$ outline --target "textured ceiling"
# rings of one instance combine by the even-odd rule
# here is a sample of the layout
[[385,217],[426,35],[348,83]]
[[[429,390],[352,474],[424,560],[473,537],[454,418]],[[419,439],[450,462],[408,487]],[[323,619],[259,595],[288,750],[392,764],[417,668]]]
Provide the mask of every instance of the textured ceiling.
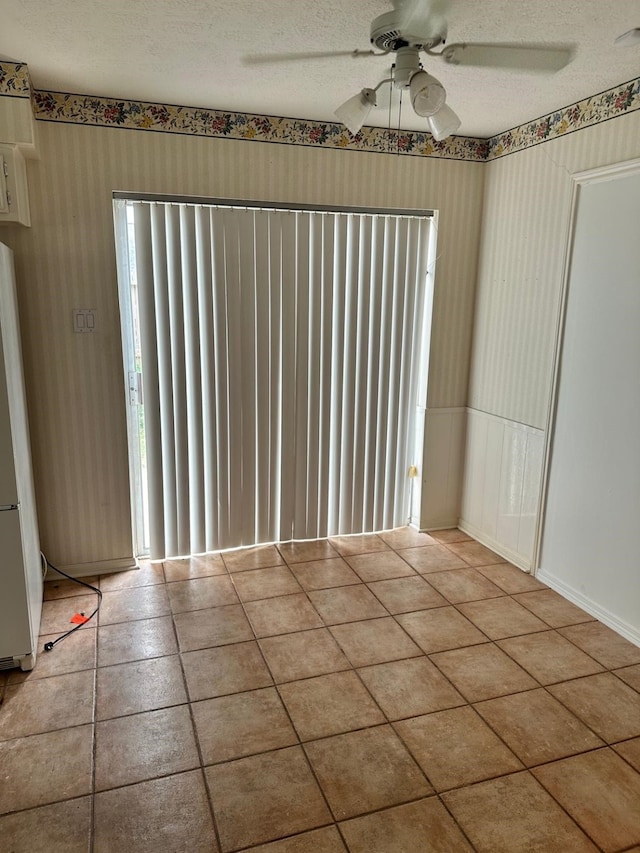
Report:
[[[27,62],[35,88],[334,122],[333,109],[364,86],[373,86],[389,73],[390,59],[385,57],[318,59],[253,66],[243,63],[243,56],[272,52],[368,49],[370,20],[393,8],[387,0],[126,0],[3,0],[0,36],[0,58]],[[448,102],[462,120],[460,135],[488,137],[640,75],[640,47],[613,47],[614,37],[640,25],[639,0],[528,0],[449,0],[449,41],[570,44],[576,46],[573,62],[555,75],[538,75],[497,70],[458,68],[423,56],[424,65],[446,86]],[[383,95],[367,124],[386,126],[389,120],[389,97]],[[401,122],[403,129],[426,129],[426,120],[414,116],[405,99]],[[398,125],[398,103],[393,100],[391,124]]]

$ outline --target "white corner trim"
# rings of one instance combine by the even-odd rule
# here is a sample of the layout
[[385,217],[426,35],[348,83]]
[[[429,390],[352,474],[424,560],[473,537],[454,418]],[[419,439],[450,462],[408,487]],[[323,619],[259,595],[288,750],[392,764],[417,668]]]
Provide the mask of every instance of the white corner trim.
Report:
[[[111,560],[76,564],[64,566],[60,566],[60,569],[69,575],[75,578],[79,578],[122,571],[138,568],[138,564],[134,557]],[[60,575],[49,569],[44,579],[49,580],[60,579]]]
[[466,521],[461,518],[458,524],[458,528],[469,535],[474,539],[494,551],[506,560],[515,565],[527,573],[531,573],[531,561],[526,559],[523,555],[513,551]]
[[621,619],[589,598],[541,568],[536,574],[536,578],[547,585],[568,600],[588,613],[635,645],[640,647],[640,630]]

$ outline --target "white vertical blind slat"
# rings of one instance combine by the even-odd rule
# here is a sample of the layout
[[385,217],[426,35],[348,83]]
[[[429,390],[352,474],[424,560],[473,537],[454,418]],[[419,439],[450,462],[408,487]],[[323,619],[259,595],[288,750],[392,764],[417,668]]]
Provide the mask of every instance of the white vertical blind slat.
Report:
[[157,346],[154,289],[152,235],[149,208],[137,207],[134,212],[134,229],[136,249],[136,273],[142,359],[144,368],[144,401],[147,471],[150,525],[149,530],[151,558],[164,556],[165,546],[164,527],[163,470],[160,408],[158,384]]
[[173,386],[173,430],[175,438],[174,453],[172,463],[175,467],[175,503],[171,510],[175,514],[177,533],[176,554],[191,554],[190,541],[190,510],[187,415],[188,411],[185,356],[184,309],[183,298],[181,254],[181,239],[179,223],[179,211],[176,205],[167,205],[165,209],[165,225],[169,303],[171,354],[171,366]]
[[178,545],[177,520],[175,515],[176,495],[175,436],[173,420],[173,381],[171,361],[171,341],[169,299],[169,286],[167,270],[166,236],[164,210],[160,205],[152,205],[149,209],[152,245],[158,370],[158,382],[161,434],[160,438],[162,467],[164,518],[164,547],[170,552],[176,552]]
[[291,538],[309,538],[387,528],[405,523],[409,512],[407,470],[414,447],[414,426],[420,371],[416,356],[425,354],[425,289],[430,231],[428,222],[397,216],[237,209],[187,204],[133,203],[145,390],[152,555],[162,557]]

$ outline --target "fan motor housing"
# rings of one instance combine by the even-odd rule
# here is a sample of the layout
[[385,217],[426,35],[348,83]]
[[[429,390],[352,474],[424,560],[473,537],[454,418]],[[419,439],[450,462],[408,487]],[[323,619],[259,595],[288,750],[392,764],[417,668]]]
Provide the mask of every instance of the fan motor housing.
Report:
[[386,51],[395,51],[405,46],[415,47],[419,50],[428,50],[444,42],[446,35],[446,28],[443,22],[434,26],[434,31],[429,33],[413,34],[402,29],[402,23],[400,15],[395,10],[376,17],[371,24],[370,37],[371,43],[380,49]]

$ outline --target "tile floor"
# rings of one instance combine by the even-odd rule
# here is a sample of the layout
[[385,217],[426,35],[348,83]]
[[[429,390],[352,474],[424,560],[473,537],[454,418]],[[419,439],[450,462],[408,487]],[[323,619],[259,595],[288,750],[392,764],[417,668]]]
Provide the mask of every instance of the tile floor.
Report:
[[[640,851],[640,650],[570,603],[458,531],[441,531],[430,536],[403,529],[383,534],[271,546],[143,566],[140,570],[100,578],[104,597],[97,627],[92,623],[39,659],[34,672],[0,674],[0,850],[15,853],[152,853],[252,851],[258,853],[464,853]],[[41,644],[66,629],[73,612],[93,607],[94,597],[67,581],[47,583]]]

